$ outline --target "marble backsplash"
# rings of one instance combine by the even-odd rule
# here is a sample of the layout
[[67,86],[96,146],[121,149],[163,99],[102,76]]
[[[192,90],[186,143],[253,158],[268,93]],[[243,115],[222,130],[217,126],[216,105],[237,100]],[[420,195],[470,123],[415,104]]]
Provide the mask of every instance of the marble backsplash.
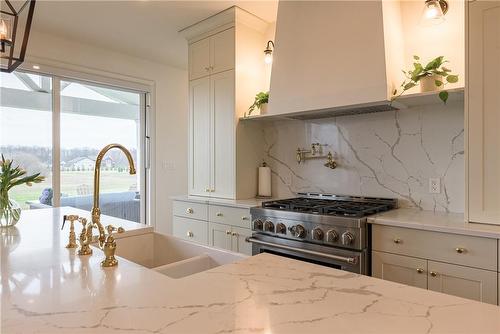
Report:
[[[272,169],[273,196],[282,197],[292,196],[295,192],[314,192],[399,198],[401,207],[415,207],[427,210],[454,212],[464,212],[464,113],[463,104],[447,105],[436,104],[418,107],[400,111],[348,116],[310,121],[282,120],[266,124],[263,129],[265,142],[264,159]],[[334,170],[324,167],[325,159],[309,160],[299,165],[296,160],[296,151],[298,147],[309,149],[311,144],[316,142],[328,145],[322,148],[325,153],[331,150],[339,166]],[[439,178],[441,183],[441,191],[438,195],[429,193],[429,178]]]

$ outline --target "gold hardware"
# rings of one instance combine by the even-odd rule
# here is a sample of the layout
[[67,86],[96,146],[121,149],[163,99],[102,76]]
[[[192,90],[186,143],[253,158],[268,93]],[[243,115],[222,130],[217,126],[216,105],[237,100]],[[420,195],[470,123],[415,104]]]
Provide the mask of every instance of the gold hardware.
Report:
[[106,228],[108,233],[108,235],[105,242],[104,241],[103,251],[105,255],[105,259],[101,262],[101,266],[104,267],[112,267],[117,265],[118,264],[118,260],[116,259],[114,255],[116,250],[116,242],[112,234],[113,231],[117,231],[119,233],[123,233],[124,229],[122,228],[116,228],[112,225],[108,225]]
[[219,212],[217,213],[216,214],[217,217],[221,217],[224,215],[220,212]]
[[76,239],[76,235],[74,229],[74,221],[79,219],[80,218],[76,215],[70,215],[66,216],[66,219],[70,221],[70,226],[69,241],[67,245],[64,247],[69,248],[76,248],[77,246]]
[[242,216],[241,219],[244,220],[248,220],[250,219],[246,216]]
[[99,233],[98,242],[99,248],[103,249],[106,257],[100,264],[104,267],[109,267],[116,266],[118,262],[114,257],[116,249],[116,243],[110,232],[117,230],[120,234],[124,229],[117,229],[112,226],[108,226],[108,236],[106,237],[105,229],[100,220],[101,211],[99,206],[100,184],[100,167],[105,154],[111,149],[116,148],[120,149],[125,155],[129,163],[129,173],[132,175],[136,174],[136,171],[131,153],[123,146],[119,144],[108,144],[98,154],[96,158],[94,170],[94,180],[93,207],[91,212],[92,218],[91,223],[87,225],[87,221],[81,221],[83,225],[82,231],[80,235],[80,241],[81,247],[77,254],[82,255],[88,255],[92,254],[92,250],[89,246],[93,239],[92,228],[97,228]]
[[226,234],[229,235],[231,234],[231,231],[230,230],[226,230]]
[[432,271],[431,270],[430,274],[432,277],[436,277],[437,275],[437,273]]
[[210,189],[210,192],[215,192],[215,189]]
[[191,208],[187,208],[189,209],[186,209],[186,213],[189,214],[193,214],[194,212],[195,211]]
[[425,271],[423,269],[419,268],[416,269],[416,270],[418,274],[421,274]]
[[188,236],[186,237],[192,238],[194,235],[192,231],[187,231],[186,235]]
[[402,240],[398,238],[397,238],[392,241],[396,244],[398,244],[402,243]]
[[210,67],[205,67],[205,70],[208,71],[210,70]]
[[207,189],[206,187],[205,192],[210,192],[211,191],[208,187]]
[[327,162],[323,165],[331,169],[335,169],[337,167],[337,163],[336,162],[333,158],[333,156],[331,152],[328,152],[327,157]]
[[233,236],[237,236],[239,235],[235,232],[232,232],[231,235]]
[[458,248],[455,249],[456,252],[460,254],[462,254],[466,252],[466,249],[458,247]]

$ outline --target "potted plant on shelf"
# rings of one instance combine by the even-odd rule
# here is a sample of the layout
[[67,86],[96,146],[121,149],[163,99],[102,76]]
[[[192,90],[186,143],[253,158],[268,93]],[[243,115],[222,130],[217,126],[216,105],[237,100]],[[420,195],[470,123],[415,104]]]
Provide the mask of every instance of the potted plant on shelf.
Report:
[[0,227],[6,227],[15,225],[19,220],[21,212],[21,207],[13,200],[9,198],[9,190],[16,186],[25,184],[30,187],[34,183],[41,183],[45,178],[38,173],[27,176],[27,171],[19,167],[20,166],[13,167],[13,161],[4,158],[3,154],[1,155],[0,172],[1,170],[0,179]]
[[253,111],[257,108],[260,110],[260,114],[266,114],[267,112],[267,106],[269,98],[269,92],[260,92],[256,94],[255,99],[253,104],[249,107],[247,116],[248,115],[249,117]]
[[446,84],[458,82],[458,75],[451,74],[451,70],[442,65],[447,63],[443,56],[437,57],[424,66],[420,62],[420,57],[416,56],[412,56],[415,61],[413,70],[402,71],[405,75],[406,78],[400,86],[401,92],[396,89],[393,92],[393,96],[391,100],[393,101],[400,97],[404,93],[408,90],[420,84],[420,88],[421,92],[440,91],[438,95],[441,100],[446,104],[449,94],[447,91],[443,89]]

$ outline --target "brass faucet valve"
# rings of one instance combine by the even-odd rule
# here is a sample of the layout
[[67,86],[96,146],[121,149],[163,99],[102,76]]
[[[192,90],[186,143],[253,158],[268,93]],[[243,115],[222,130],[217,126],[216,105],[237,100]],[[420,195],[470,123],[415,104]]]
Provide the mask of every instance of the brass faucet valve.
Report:
[[[76,235],[74,229],[74,221],[79,219],[79,216],[77,215],[69,215],[65,216],[65,221],[68,220],[70,221],[70,228],[69,239],[68,243],[65,247],[70,249],[72,248],[76,248],[77,246],[76,239]],[[64,228],[64,224],[63,222],[63,226]]]

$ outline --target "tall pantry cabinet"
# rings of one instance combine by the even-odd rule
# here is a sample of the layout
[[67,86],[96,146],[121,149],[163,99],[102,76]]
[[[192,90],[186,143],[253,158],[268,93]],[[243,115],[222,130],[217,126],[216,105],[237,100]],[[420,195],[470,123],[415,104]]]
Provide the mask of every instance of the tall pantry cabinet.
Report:
[[263,59],[263,51],[266,42],[264,37],[268,27],[267,23],[259,18],[237,7],[233,7],[181,31],[189,42],[189,136],[189,194],[201,196],[232,199],[254,198],[257,191],[257,168],[260,162],[262,136],[257,124],[240,123],[239,119],[248,109],[257,93],[266,89],[265,71]]
[[493,224],[500,224],[500,81],[500,1],[472,1],[468,4],[468,24],[467,35],[468,45],[467,50],[466,119],[467,189],[467,213],[469,221],[474,222]]

